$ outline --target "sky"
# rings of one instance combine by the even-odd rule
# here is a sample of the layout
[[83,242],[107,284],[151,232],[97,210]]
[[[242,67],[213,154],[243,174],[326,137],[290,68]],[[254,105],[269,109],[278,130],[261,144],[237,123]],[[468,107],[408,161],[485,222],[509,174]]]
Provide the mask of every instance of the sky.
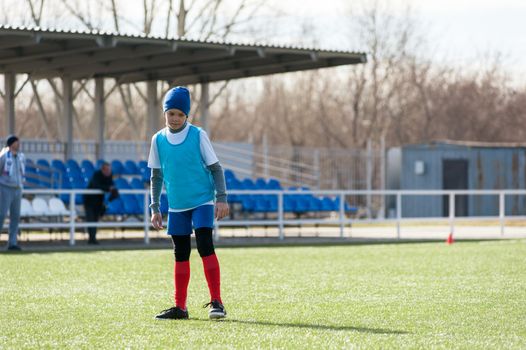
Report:
[[[500,53],[506,65],[510,70],[526,76],[526,0],[390,0],[389,4],[393,11],[400,13],[409,5],[421,25],[420,29],[428,39],[434,55],[438,58],[454,64],[469,66],[474,61],[480,59],[485,55],[490,54]],[[297,0],[289,0],[285,1],[273,0],[273,5],[281,8],[290,15],[282,21],[291,21],[306,20],[314,23],[324,46],[338,46],[341,39],[348,34],[348,30],[341,24],[345,22],[345,16],[350,6],[360,2],[356,0],[327,0],[321,1]],[[361,0],[366,3],[372,0]]]

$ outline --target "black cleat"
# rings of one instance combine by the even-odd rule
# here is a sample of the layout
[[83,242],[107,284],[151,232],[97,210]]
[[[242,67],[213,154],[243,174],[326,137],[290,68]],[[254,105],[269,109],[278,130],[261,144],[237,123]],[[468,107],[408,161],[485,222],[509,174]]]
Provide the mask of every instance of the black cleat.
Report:
[[11,245],[13,246],[9,246],[7,249],[7,250],[12,251],[19,251],[23,250],[19,247],[21,246],[15,245]]
[[203,308],[210,306],[209,313],[209,318],[212,319],[221,319],[226,317],[227,313],[223,305],[217,300],[212,300],[212,301],[204,305]]
[[188,319],[189,317],[188,311],[187,311],[176,306],[162,311],[154,318],[159,320],[178,319]]

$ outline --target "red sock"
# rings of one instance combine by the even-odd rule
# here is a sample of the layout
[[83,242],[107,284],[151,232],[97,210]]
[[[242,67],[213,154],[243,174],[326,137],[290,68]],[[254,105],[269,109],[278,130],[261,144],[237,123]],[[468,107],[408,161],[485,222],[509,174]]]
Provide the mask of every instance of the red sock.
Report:
[[174,295],[175,301],[176,306],[180,307],[181,309],[186,310],[187,291],[190,278],[190,265],[189,261],[185,261],[179,262],[175,261],[174,273],[175,291]]
[[205,276],[207,281],[210,293],[211,300],[217,300],[222,303],[220,292],[220,269],[218,260],[216,255],[214,254],[202,258]]

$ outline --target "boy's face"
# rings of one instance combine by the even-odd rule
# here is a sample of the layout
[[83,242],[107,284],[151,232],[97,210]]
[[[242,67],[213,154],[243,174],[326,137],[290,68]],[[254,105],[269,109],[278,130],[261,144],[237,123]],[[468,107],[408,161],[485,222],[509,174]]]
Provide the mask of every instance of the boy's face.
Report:
[[187,118],[187,116],[181,111],[177,109],[169,109],[164,113],[166,124],[166,126],[170,127],[172,129],[177,129],[181,128],[184,124]]

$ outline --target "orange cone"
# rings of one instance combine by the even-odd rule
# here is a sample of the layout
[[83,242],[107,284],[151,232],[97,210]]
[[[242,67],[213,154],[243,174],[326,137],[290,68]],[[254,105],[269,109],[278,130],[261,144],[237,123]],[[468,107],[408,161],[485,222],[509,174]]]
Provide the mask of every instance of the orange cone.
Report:
[[449,245],[453,244],[454,242],[453,234],[451,233],[450,233],[447,238],[446,243]]

